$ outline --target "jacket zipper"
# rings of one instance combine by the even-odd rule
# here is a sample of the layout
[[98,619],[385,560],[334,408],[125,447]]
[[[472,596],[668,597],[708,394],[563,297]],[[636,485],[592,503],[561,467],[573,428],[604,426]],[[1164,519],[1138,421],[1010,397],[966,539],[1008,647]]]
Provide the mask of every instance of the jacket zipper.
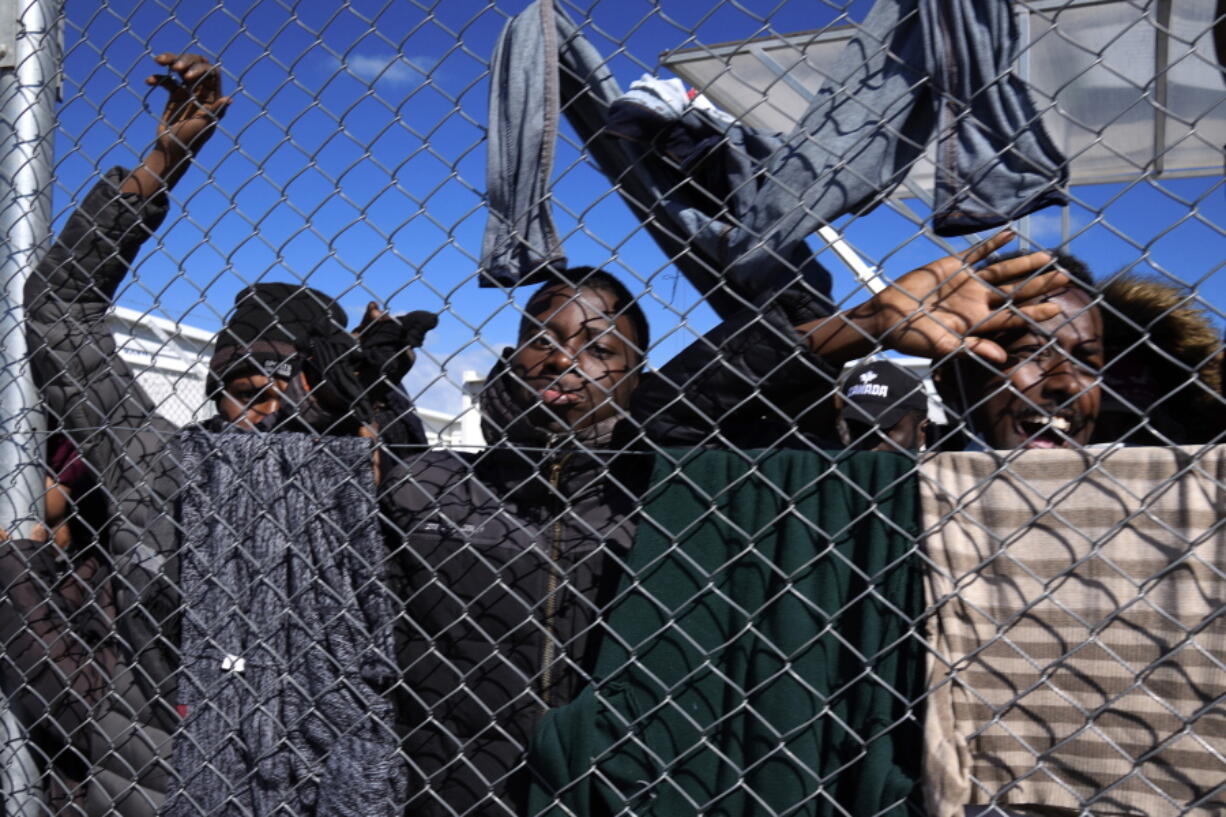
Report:
[[[541,653],[541,673],[540,687],[543,709],[547,710],[551,707],[553,674],[552,665],[556,655],[554,623],[557,606],[556,595],[560,579],[556,566],[561,554],[562,526],[561,513],[552,525],[552,540],[549,558],[544,621],[545,638]],[[561,472],[571,455],[567,454],[552,464],[550,471],[550,483],[556,495],[559,491]]]

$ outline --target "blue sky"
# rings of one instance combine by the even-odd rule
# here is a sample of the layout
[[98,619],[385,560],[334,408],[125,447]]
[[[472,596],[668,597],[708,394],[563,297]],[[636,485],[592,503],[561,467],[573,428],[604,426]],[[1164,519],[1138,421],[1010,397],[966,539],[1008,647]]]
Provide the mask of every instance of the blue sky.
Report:
[[[102,168],[135,162],[153,135],[154,118],[142,108],[152,53],[199,50],[220,61],[235,102],[209,147],[175,193],[177,207],[156,240],[150,241],[119,303],[214,330],[240,287],[255,280],[301,280],[338,296],[354,319],[372,297],[398,310],[430,309],[443,315],[409,381],[426,406],[456,411],[462,371],[487,369],[500,345],[514,340],[520,294],[478,288],[474,279],[483,225],[487,62],[500,28],[525,2],[370,0],[330,3],[253,0],[216,3],[120,0],[67,0],[65,83],[57,142],[56,226]],[[1162,272],[1192,285],[1219,319],[1226,304],[1225,241],[1226,199],[1220,177],[1075,188],[1072,249],[1101,276],[1128,268]],[[650,358],[657,366],[714,323],[714,316],[670,265],[602,177],[563,140],[557,159],[556,213],[572,263],[605,266],[648,294],[646,305],[658,343]],[[663,50],[804,30],[862,17],[870,3],[857,0],[844,7],[804,0],[724,2],[712,10],[708,0],[587,0],[569,7],[572,17],[590,19],[584,32],[610,63],[622,86],[655,67]],[[893,276],[943,254],[913,223],[885,207],[839,226],[866,258]],[[1051,210],[1032,219],[1032,239],[1039,244],[1059,240],[1060,214]],[[857,299],[849,274],[834,262],[838,297]],[[160,111],[160,94],[149,95],[150,109]]]

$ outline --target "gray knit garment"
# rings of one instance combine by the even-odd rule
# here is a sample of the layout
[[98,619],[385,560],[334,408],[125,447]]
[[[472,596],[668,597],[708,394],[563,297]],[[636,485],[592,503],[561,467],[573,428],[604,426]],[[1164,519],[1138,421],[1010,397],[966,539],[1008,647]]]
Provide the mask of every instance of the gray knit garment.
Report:
[[408,776],[394,731],[393,709],[386,693],[396,677],[392,633],[393,603],[385,582],[388,554],[379,534],[369,443],[355,438],[318,438],[299,434],[213,433],[194,431],[180,436],[174,446],[186,477],[180,507],[183,541],[181,580],[183,608],[178,704],[184,717],[172,750],[177,778],[163,811],[164,817],[309,817],[393,817],[402,811]]

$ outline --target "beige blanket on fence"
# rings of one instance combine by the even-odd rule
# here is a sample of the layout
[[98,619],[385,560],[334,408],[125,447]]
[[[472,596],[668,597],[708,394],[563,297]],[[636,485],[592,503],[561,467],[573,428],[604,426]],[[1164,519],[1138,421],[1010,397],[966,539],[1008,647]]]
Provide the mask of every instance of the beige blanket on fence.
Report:
[[1033,451],[1005,460],[987,453],[942,454],[923,464],[921,486],[926,555],[932,562],[928,588],[934,649],[925,730],[925,781],[930,817],[961,817],[963,805],[996,802],[1021,813],[1119,815],[1222,815],[1226,813],[1226,529],[1221,517],[1226,488],[1226,447],[1199,450],[1138,448],[1106,452]]

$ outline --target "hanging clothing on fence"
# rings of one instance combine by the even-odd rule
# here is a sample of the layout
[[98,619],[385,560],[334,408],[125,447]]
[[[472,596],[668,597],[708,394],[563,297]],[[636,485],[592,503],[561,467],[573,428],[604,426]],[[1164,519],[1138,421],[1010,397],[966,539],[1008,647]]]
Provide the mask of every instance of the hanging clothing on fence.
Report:
[[1222,487],[1226,482],[1226,448],[1124,448],[1112,452],[1042,451],[1002,460],[990,453],[951,453],[927,460],[922,467],[924,547],[933,566],[928,575],[929,605],[935,609],[935,628],[924,742],[926,799],[931,817],[962,817],[964,806],[995,803],[1017,814],[1212,815],[1226,813],[1226,725],[1221,706],[1226,697],[1226,621],[1222,614],[1226,590]]
[[[516,286],[534,279],[535,272],[565,263],[550,213],[549,193],[559,114],[564,112],[598,165],[664,251],[723,318],[792,284],[799,274],[819,301],[830,292],[830,275],[812,259],[805,237],[844,213],[864,213],[894,190],[930,141],[938,140],[934,216],[937,233],[956,235],[999,225],[1047,206],[1066,203],[1067,163],[1046,133],[1026,87],[1011,70],[1021,47],[1012,4],[1002,0],[879,0],[854,35],[795,130],[784,137],[735,124],[693,105],[672,122],[658,116],[660,132],[649,144],[619,137],[627,127],[608,128],[610,111],[623,95],[601,56],[555,4],[537,0],[504,27],[492,63],[487,180],[490,214],[483,243],[482,280],[486,285]],[[671,157],[655,148],[660,144],[693,146]],[[822,315],[797,316],[799,323]]]
[[922,579],[912,551],[918,512],[913,459],[868,453],[835,463],[816,455],[793,452],[765,453],[755,462],[738,452],[675,453],[658,459],[625,578],[606,619],[607,636],[597,659],[595,682],[572,703],[545,715],[528,760],[534,775],[527,815],[619,814],[626,810],[641,815],[905,815],[916,814],[919,730],[911,705],[922,694],[924,646],[913,629],[923,612]]
[[177,701],[183,720],[174,742],[174,766],[181,784],[167,796],[166,816],[291,814],[322,817],[392,816],[401,814],[406,797],[406,774],[388,691],[396,679],[392,625],[396,610],[387,583],[388,554],[379,532],[369,442],[351,437],[321,438],[296,434],[208,433],[186,432],[174,445],[186,477],[180,515],[184,538],[180,569],[183,602],[180,680]]

